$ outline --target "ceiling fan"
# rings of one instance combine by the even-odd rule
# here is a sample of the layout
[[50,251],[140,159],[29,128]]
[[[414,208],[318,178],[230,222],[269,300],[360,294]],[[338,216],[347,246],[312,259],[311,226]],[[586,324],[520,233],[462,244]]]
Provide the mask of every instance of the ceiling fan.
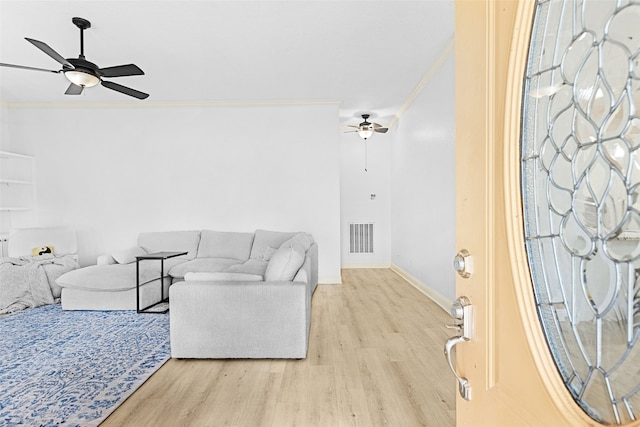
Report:
[[388,130],[387,126],[386,128],[377,123],[372,123],[367,120],[371,116],[368,114],[362,114],[361,116],[363,120],[358,126],[350,125],[346,126],[353,129],[345,132],[357,132],[361,138],[365,140],[372,136],[374,132],[382,133],[386,133]]
[[357,132],[364,141],[365,149],[365,162],[364,171],[368,173],[368,160],[367,139],[371,137],[374,132],[382,133],[386,133],[389,129],[377,123],[372,123],[368,121],[370,114],[362,114],[361,116],[363,120],[358,126],[350,125],[345,126],[353,130],[346,130],[345,133],[353,132]]
[[138,66],[131,64],[102,68],[93,63],[86,60],[84,54],[84,30],[91,27],[91,23],[86,19],[75,17],[71,20],[80,30],[80,55],[76,58],[64,58],[44,42],[24,37],[28,41],[62,65],[62,69],[57,71],[40,68],[1,63],[0,66],[30,70],[57,73],[63,73],[71,83],[64,94],[69,95],[80,95],[86,87],[93,87],[99,83],[106,88],[140,99],[146,99],[149,95],[131,88],[103,79],[107,78],[140,75],[145,74]]

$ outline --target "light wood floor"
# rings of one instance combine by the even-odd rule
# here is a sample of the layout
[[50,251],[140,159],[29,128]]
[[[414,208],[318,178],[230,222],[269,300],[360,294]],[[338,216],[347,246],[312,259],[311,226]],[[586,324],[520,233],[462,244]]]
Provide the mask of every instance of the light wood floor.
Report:
[[319,285],[313,297],[309,353],[306,360],[170,360],[104,422],[101,426],[274,426],[423,426],[446,427],[455,425],[455,382],[447,367],[443,353],[444,340],[452,333],[443,326],[450,321],[450,316],[390,269],[354,269],[342,271],[343,285]]

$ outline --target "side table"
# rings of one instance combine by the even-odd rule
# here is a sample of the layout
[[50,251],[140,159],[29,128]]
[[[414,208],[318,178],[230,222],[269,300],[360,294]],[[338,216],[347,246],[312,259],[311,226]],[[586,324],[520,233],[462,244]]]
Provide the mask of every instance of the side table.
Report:
[[[168,300],[168,295],[165,299],[164,292],[164,280],[169,277],[164,271],[164,261],[167,259],[185,255],[189,252],[166,252],[164,251],[151,253],[141,256],[136,256],[136,303],[137,313],[165,313],[169,311]],[[161,291],[161,300],[146,307],[140,309],[140,286],[154,281],[160,279]],[[140,261],[144,260],[160,260],[160,277],[149,280],[143,283],[140,283]]]

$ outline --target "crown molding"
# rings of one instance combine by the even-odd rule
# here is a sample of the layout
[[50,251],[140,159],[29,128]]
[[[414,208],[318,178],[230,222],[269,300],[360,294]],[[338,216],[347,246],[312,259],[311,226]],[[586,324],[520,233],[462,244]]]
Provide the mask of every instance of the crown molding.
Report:
[[394,127],[404,113],[412,104],[425,87],[442,67],[447,60],[453,55],[455,46],[455,38],[452,36],[442,50],[431,66],[426,72],[416,87],[404,102],[398,111],[389,122],[387,126],[390,129]]
[[[300,100],[230,100],[208,101],[178,102],[169,101],[105,102],[8,102],[0,101],[0,108],[15,109],[75,109],[79,108],[106,109],[132,108],[136,109],[143,108],[209,108],[232,107],[255,107],[288,106],[342,105],[343,101],[336,99],[302,99]],[[446,62],[454,54],[455,39],[452,35],[449,40],[433,63],[387,125],[391,129],[396,125],[402,116]]]

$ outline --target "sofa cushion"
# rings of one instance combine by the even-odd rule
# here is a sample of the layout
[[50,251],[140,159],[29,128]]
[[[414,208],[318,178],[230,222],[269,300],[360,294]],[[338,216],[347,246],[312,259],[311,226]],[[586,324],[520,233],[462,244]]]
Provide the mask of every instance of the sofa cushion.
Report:
[[232,266],[225,270],[225,272],[234,273],[241,273],[259,275],[264,277],[268,262],[258,259],[250,259],[245,262],[241,264],[232,265]]
[[[94,291],[123,291],[136,288],[136,263],[128,264],[93,265],[68,272],[59,277],[55,283],[63,288],[70,288]],[[140,281],[143,283],[160,277],[160,262],[153,260],[140,261]],[[165,273],[178,263],[185,261],[173,258],[165,261]]]
[[254,233],[229,232],[221,232],[217,231],[203,230],[201,233],[201,237],[198,249],[197,258],[204,258],[208,257],[215,258],[227,258],[245,260],[249,259],[250,254],[254,237]]
[[257,259],[264,256],[269,247],[274,248],[278,248],[285,242],[297,234],[296,232],[280,232],[264,230],[256,230],[252,248],[250,258]]
[[188,259],[193,259],[196,257],[198,246],[200,239],[200,231],[170,231],[166,232],[151,232],[141,233],[138,237],[138,245],[148,253],[163,251],[188,251],[187,255],[177,258]]
[[191,272],[219,272],[227,270],[231,266],[242,263],[242,260],[225,258],[198,258],[182,263],[176,266],[169,271],[170,275],[175,278],[183,278],[186,273]]
[[119,264],[127,264],[135,262],[137,256],[142,256],[148,254],[145,250],[139,247],[133,247],[128,249],[114,252],[111,255],[115,261]]
[[298,239],[292,238],[281,245],[268,263],[265,273],[265,281],[292,281],[305,260],[305,252],[304,245]]
[[262,281],[263,277],[260,275],[241,273],[217,272],[190,272],[185,274],[184,280],[187,281]]

